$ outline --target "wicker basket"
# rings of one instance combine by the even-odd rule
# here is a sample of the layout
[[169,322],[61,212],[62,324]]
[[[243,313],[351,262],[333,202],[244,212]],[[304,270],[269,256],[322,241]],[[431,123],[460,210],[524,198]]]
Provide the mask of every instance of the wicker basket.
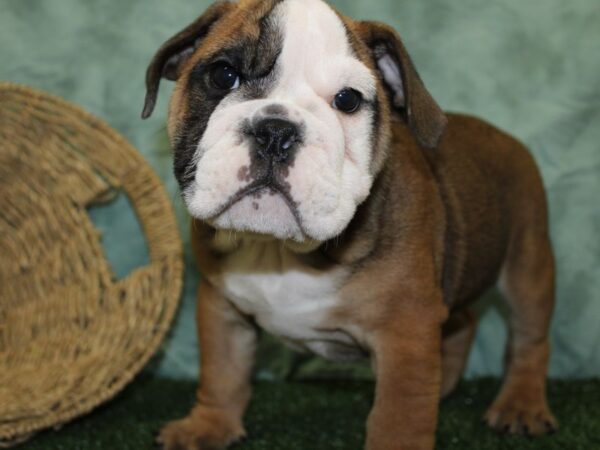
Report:
[[[103,122],[82,110],[55,97],[14,84],[0,83],[0,446],[8,446],[24,440],[41,429],[59,426],[85,413],[114,396],[139,372],[158,348],[174,316],[181,290],[183,268],[181,244],[172,208],[161,182],[134,148]],[[151,263],[135,270],[123,280],[115,280],[102,249],[99,234],[90,219],[85,207],[104,200],[115,190],[125,192],[136,212],[148,244]]]

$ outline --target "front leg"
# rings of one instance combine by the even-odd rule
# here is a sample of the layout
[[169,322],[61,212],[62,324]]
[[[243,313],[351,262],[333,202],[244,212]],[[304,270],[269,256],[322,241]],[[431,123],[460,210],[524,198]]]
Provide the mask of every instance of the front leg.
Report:
[[367,450],[430,450],[434,448],[441,383],[441,320],[431,318],[431,310],[424,318],[413,312],[394,321],[393,327],[375,332],[371,338],[373,365],[376,376],[375,402],[367,422]]
[[251,396],[251,386],[250,381],[256,345],[256,329],[239,311],[204,279],[198,293],[197,310],[196,315],[201,356],[200,377],[200,384],[197,396],[197,404],[186,418],[169,423],[160,433],[157,440],[165,450],[214,450],[223,449],[244,436],[243,415]]

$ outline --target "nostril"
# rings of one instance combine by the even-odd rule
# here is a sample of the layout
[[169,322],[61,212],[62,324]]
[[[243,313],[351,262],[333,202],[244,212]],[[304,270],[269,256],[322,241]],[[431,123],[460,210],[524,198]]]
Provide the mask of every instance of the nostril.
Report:
[[266,135],[259,134],[255,134],[254,137],[257,143],[261,145],[266,145],[268,142],[268,137],[264,136]]
[[287,150],[295,143],[296,139],[296,138],[295,134],[284,140],[284,141],[281,146],[283,150]]

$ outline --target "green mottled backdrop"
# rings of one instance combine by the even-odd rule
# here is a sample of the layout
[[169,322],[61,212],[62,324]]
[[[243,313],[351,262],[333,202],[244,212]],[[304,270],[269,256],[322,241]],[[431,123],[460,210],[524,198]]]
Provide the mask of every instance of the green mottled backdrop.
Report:
[[[445,109],[474,113],[511,132],[529,145],[541,167],[550,200],[552,233],[558,262],[558,302],[552,330],[553,354],[550,367],[552,376],[579,377],[600,374],[600,0],[338,0],[336,6],[353,17],[383,20],[397,26],[431,93]],[[55,93],[92,111],[126,136],[144,155],[163,180],[175,204],[187,247],[187,220],[171,170],[171,161],[164,125],[170,85],[163,86],[155,115],[145,123],[139,119],[144,93],[143,78],[146,65],[157,46],[201,13],[209,2],[205,0],[0,0],[0,78],[23,83]],[[146,259],[143,241],[125,198],[107,208],[92,211],[97,226],[105,231],[105,247],[117,274],[121,276]],[[173,332],[156,367],[162,375],[193,377],[198,371],[193,315],[195,288],[199,280],[188,252],[188,267],[183,304]],[[506,337],[502,310],[492,294],[482,308],[483,319],[467,370],[470,375],[497,374],[501,369],[501,354]],[[324,366],[322,360],[298,359],[270,340],[262,348],[259,374],[264,376],[331,374],[367,375],[366,366]]]

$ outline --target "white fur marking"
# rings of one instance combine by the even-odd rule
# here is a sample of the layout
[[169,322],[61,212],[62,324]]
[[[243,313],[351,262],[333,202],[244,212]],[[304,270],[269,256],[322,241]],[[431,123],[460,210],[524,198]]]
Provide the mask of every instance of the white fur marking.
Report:
[[297,349],[309,350],[326,357],[355,357],[360,354],[355,341],[348,333],[340,330],[325,331],[320,328],[327,318],[331,310],[339,303],[338,291],[347,273],[342,269],[328,270],[314,269],[301,262],[295,254],[288,250],[278,241],[244,240],[242,246],[230,256],[225,264],[222,282],[225,295],[243,312],[253,316],[261,327],[282,338],[284,342]]

